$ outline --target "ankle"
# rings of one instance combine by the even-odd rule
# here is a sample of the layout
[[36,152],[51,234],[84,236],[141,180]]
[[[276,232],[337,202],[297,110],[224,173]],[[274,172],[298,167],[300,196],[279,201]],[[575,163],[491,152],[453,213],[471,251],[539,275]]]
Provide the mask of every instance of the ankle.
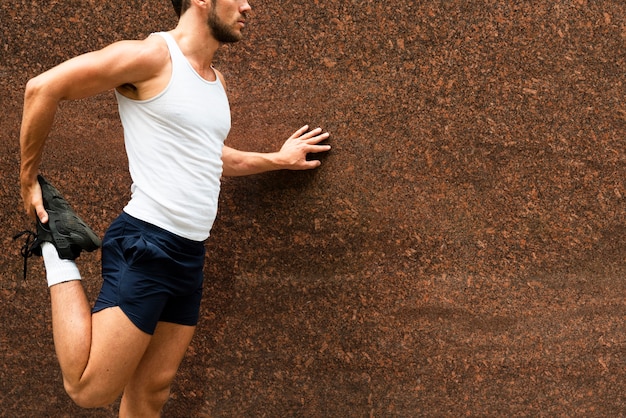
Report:
[[44,242],[41,246],[46,272],[46,277],[49,287],[64,282],[76,280],[81,280],[80,272],[79,271],[74,260],[61,259],[54,245],[48,242]]

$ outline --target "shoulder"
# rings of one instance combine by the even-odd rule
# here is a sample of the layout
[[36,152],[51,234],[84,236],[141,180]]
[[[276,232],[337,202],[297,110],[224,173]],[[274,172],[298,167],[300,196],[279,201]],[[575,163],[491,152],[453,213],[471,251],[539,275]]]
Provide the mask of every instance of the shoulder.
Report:
[[170,59],[170,53],[166,42],[163,37],[156,35],[152,35],[142,40],[126,41],[121,41],[110,46],[116,47],[121,54],[130,58],[138,64],[148,68],[161,67],[168,63]]
[[117,86],[119,92],[133,99],[144,99],[152,96],[157,92],[161,91],[169,78],[170,60],[170,53],[165,39],[157,35],[151,35],[143,40],[127,41],[121,41],[110,46],[117,61],[116,65],[120,66],[119,71],[123,76]]

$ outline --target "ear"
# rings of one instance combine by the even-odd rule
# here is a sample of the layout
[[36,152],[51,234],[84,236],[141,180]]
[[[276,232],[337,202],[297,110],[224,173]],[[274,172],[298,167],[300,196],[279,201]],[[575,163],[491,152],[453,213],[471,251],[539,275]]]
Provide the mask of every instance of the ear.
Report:
[[198,7],[203,8],[209,7],[211,4],[211,0],[191,0],[191,2],[196,4]]

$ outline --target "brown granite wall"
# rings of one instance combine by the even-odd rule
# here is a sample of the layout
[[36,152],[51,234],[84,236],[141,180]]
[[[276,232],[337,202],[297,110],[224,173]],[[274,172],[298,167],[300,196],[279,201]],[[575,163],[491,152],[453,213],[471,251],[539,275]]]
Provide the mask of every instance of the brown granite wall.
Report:
[[[410,2],[297,0],[284,2],[257,2],[245,42],[222,49],[216,65],[227,77],[234,122],[229,144],[243,149],[272,150],[301,124],[321,125],[331,132],[333,149],[317,172],[281,173],[225,180],[219,216],[209,243],[202,320],[165,411],[168,417],[251,416],[619,416],[626,412],[625,360],[626,186],[626,3],[607,0],[508,1],[418,1]],[[113,416],[115,408],[81,412],[64,395],[50,335],[49,302],[39,263],[33,259],[28,280],[22,283],[19,252],[9,236],[28,225],[17,196],[18,135],[23,87],[28,78],[70,57],[121,39],[141,37],[176,24],[168,1],[128,2],[67,1],[29,2],[0,2],[0,147],[3,248],[0,258],[0,416]],[[101,234],[128,198],[128,177],[116,106],[111,93],[77,103],[64,103],[50,138],[43,170]],[[97,254],[80,257],[86,286],[92,298],[99,286]]]

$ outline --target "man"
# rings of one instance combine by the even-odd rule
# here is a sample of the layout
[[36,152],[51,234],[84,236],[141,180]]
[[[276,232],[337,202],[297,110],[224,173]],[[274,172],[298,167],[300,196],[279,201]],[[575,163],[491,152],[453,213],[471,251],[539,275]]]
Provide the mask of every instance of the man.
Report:
[[[180,17],[177,27],[170,32],[154,34],[141,41],[121,41],[99,50],[71,59],[27,82],[21,134],[21,191],[26,212],[38,221],[38,241],[34,252],[42,251],[51,297],[54,344],[68,394],[81,407],[96,407],[111,403],[123,392],[119,415],[123,417],[158,416],[169,395],[171,383],[193,335],[198,318],[201,289],[204,246],[216,214],[220,177],[246,175],[281,169],[305,170],[319,167],[320,161],[307,161],[307,154],[328,151],[331,146],[320,144],[330,135],[318,129],[299,128],[276,153],[242,152],[223,145],[230,127],[230,113],[222,75],[212,67],[212,58],[222,43],[240,41],[251,7],[246,0],[172,0]],[[108,230],[102,242],[103,287],[92,312],[80,282],[80,276],[73,259],[83,250],[90,251],[100,244],[50,184],[38,175],[43,147],[60,101],[83,98],[114,89],[117,97],[133,184],[131,200]]]

